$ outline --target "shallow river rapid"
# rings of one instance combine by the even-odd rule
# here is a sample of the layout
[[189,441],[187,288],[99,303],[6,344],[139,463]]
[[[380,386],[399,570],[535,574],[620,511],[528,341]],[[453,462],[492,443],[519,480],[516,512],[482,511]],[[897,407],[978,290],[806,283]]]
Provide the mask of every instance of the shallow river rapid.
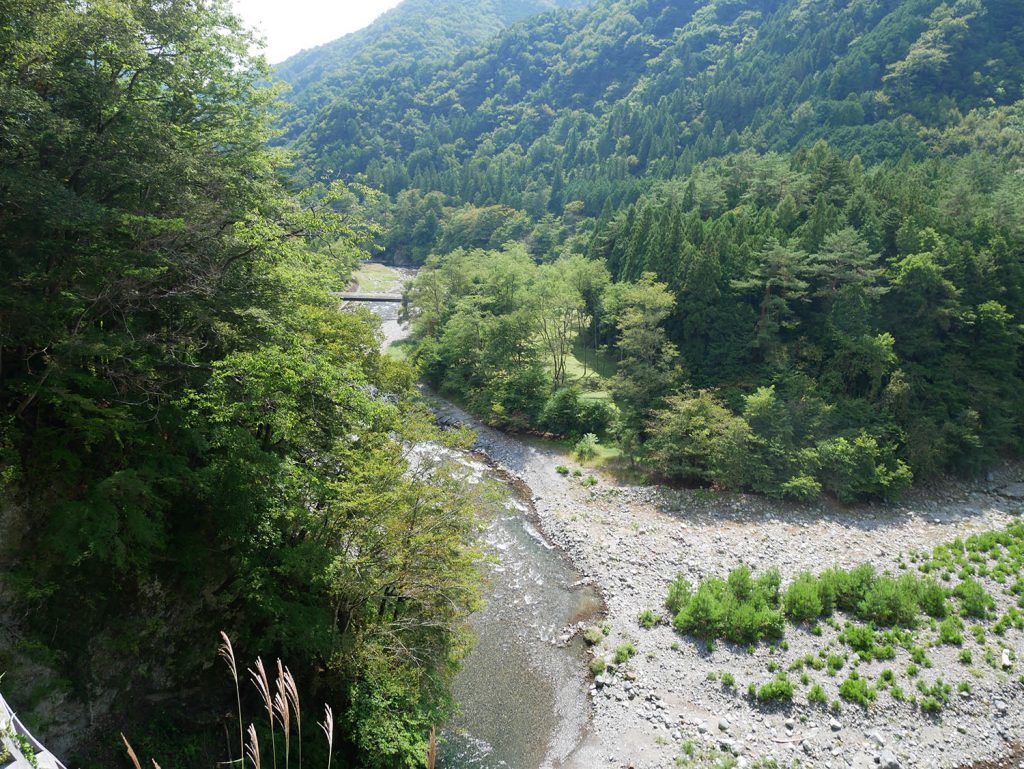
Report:
[[[580,741],[587,727],[589,708],[583,654],[578,646],[561,647],[554,644],[564,627],[592,615],[600,609],[600,599],[592,588],[576,586],[579,576],[565,555],[551,546],[530,521],[530,501],[483,460],[468,453],[454,456],[472,478],[487,478],[501,483],[503,502],[485,534],[487,551],[497,557],[497,563],[487,565],[486,606],[469,619],[478,640],[453,688],[462,712],[443,732],[438,766],[448,769],[537,769],[558,766]],[[406,337],[406,329],[397,321],[399,304],[373,304],[372,310],[382,316],[385,346]],[[420,447],[424,451],[437,451],[431,447]]]

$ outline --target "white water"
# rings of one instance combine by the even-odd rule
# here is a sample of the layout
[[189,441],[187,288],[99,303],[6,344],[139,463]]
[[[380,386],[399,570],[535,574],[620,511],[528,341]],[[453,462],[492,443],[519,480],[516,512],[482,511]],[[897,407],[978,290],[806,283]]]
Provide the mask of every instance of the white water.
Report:
[[[456,457],[470,474],[479,474],[503,484],[508,494],[485,535],[487,551],[497,557],[497,562],[487,567],[486,606],[469,619],[478,641],[453,686],[461,713],[443,732],[438,766],[444,769],[534,769],[559,765],[581,740],[589,718],[588,681],[582,654],[578,646],[562,647],[551,643],[559,639],[563,628],[600,609],[600,599],[591,588],[573,587],[580,578],[565,555],[552,545],[529,520],[530,500],[521,498],[497,473],[469,454]],[[406,337],[408,331],[397,321],[399,305],[377,304],[372,309],[382,317],[385,346]]]

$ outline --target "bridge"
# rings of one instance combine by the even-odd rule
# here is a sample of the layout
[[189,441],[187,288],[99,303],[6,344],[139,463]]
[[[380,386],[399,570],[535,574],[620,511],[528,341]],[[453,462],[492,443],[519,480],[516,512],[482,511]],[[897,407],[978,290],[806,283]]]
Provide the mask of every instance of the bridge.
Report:
[[[3,697],[0,694],[0,766],[4,769],[31,769],[36,766],[40,769],[65,769],[64,765],[28,732]],[[23,747],[33,756],[31,760],[23,752]]]
[[347,302],[367,302],[390,303],[402,303],[402,296],[399,294],[377,293],[353,292],[332,292],[333,296]]

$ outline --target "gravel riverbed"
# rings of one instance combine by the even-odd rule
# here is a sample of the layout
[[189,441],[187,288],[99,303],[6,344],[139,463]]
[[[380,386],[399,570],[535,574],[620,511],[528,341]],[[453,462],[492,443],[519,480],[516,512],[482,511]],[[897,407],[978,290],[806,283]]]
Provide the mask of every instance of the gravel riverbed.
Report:
[[[636,616],[647,607],[661,615],[668,582],[681,573],[693,583],[745,563],[756,572],[775,566],[785,582],[804,569],[817,572],[834,565],[849,567],[866,562],[897,572],[898,557],[974,533],[1005,527],[1024,510],[1024,470],[1018,465],[1002,467],[982,482],[945,484],[917,490],[898,504],[845,507],[825,502],[814,505],[788,505],[753,496],[619,485],[601,474],[593,487],[555,472],[558,464],[575,465],[565,456],[491,429],[448,403],[436,403],[441,419],[467,424],[478,433],[478,449],[532,490],[537,517],[545,535],[568,554],[581,574],[598,588],[606,601],[608,636],[593,652],[609,657],[618,644],[632,641],[638,654],[627,664],[601,676],[591,685],[592,729],[564,767],[675,767],[677,758],[690,751],[693,766],[868,767],[960,767],[985,759],[1000,759],[1000,766],[1023,766],[1018,740],[1024,740],[1023,634],[1015,628],[986,640],[996,651],[996,665],[982,662],[983,648],[966,632],[964,648],[973,650],[974,664],[961,664],[958,647],[938,646],[927,650],[933,665],[918,675],[929,684],[941,677],[955,689],[941,716],[930,716],[882,691],[868,709],[844,702],[839,713],[807,702],[807,686],[798,685],[791,707],[765,709],[746,698],[747,685],[770,680],[775,664],[785,671],[793,660],[816,653],[839,633],[825,624],[822,637],[789,625],[786,651],[759,644],[753,653],[721,642],[710,654],[702,643],[678,635],[665,621],[649,631],[639,627]],[[899,648],[895,660],[859,664],[860,675],[874,680],[883,668],[892,668],[902,689],[915,695],[915,680],[905,674],[910,654]],[[809,670],[833,701],[848,665],[836,676]],[[736,687],[726,687],[708,677],[726,672],[733,674]],[[1012,600],[989,584],[1002,611]],[[969,681],[971,692],[956,691],[960,681]],[[580,628],[564,630],[562,641]]]

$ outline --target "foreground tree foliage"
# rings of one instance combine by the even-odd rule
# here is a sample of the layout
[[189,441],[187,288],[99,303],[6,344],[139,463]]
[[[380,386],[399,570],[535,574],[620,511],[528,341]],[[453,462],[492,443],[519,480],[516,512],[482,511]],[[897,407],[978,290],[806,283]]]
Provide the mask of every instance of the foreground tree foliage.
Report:
[[[247,641],[247,649],[303,661],[295,671],[302,688],[335,705],[341,765],[409,768],[423,763],[431,727],[452,712],[447,686],[467,643],[460,624],[477,603],[475,504],[450,470],[408,457],[411,443],[434,434],[411,400],[411,371],[381,355],[376,327],[368,314],[339,313],[327,290],[344,283],[369,232],[346,214],[356,195],[343,188],[317,189],[301,201],[289,195],[278,180],[282,158],[266,148],[274,91],[260,86],[268,72],[248,51],[251,41],[221,0],[157,3],[134,0],[80,3],[5,2],[0,27],[0,376],[5,615],[20,619],[4,633],[5,688],[28,711],[41,668],[73,701],[111,691],[119,717],[174,719],[176,695],[193,687],[222,626]],[[179,766],[207,764],[192,751],[159,749],[156,730],[134,729],[138,745],[155,755],[188,755]],[[197,723],[220,698],[191,693],[188,722]],[[19,679],[18,670],[34,669],[33,681]]]

